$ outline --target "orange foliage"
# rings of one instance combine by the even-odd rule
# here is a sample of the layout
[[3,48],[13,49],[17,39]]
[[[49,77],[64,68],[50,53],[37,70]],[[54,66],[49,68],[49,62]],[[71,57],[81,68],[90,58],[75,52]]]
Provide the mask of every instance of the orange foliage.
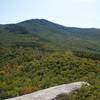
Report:
[[37,90],[37,88],[29,87],[25,87],[20,90],[20,95],[23,95],[28,94],[32,92]]

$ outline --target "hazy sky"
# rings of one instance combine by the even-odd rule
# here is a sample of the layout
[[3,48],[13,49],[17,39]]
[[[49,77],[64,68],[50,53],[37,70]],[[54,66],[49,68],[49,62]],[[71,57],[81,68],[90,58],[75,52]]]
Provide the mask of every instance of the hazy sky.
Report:
[[95,27],[100,28],[100,0],[0,0],[0,24],[14,23],[29,19],[33,19],[37,18],[41,19],[45,19],[61,24],[66,26],[79,27]]

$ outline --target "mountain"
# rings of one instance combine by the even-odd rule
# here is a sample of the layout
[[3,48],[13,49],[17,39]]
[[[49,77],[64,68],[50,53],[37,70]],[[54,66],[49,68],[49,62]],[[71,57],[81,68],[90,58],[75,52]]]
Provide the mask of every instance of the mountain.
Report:
[[[23,46],[23,44],[27,46],[33,46],[33,44],[37,45],[41,45],[43,47],[45,45],[49,48],[61,50],[67,49],[82,50],[87,50],[99,52],[100,50],[100,29],[92,28],[83,28],[67,27],[48,21],[44,19],[33,19],[25,21],[15,24],[0,25],[0,38],[0,43],[2,43],[2,39],[8,42],[8,40],[14,44],[19,44]],[[26,38],[28,39],[25,39]]]
[[24,21],[19,23],[13,24],[0,25],[0,100],[4,100],[5,99],[23,95],[31,93],[40,90],[59,85],[73,82],[82,81],[87,82],[92,85],[88,86],[90,87],[84,86],[78,91],[73,91],[70,95],[64,94],[59,95],[54,99],[58,98],[57,100],[63,100],[59,98],[67,99],[66,98],[70,100],[83,100],[100,100],[100,46],[100,29],[92,28],[83,28],[67,27],[48,21],[44,19],[32,19],[30,20]]

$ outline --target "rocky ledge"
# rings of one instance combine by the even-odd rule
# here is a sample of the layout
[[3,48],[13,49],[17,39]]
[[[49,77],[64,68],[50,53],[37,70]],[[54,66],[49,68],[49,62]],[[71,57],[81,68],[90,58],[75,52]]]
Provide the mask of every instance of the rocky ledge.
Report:
[[53,99],[58,95],[65,93],[69,93],[73,91],[78,90],[83,86],[81,85],[90,85],[86,82],[75,82],[73,83],[60,85],[52,87],[46,89],[40,90],[36,92],[28,94],[21,96],[8,99],[5,100],[52,100]]

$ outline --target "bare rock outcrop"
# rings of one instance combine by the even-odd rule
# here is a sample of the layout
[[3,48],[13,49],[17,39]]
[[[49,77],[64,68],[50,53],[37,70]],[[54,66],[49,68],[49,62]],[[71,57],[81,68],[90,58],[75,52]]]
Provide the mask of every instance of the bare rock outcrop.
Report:
[[46,89],[40,90],[36,92],[21,96],[12,98],[10,99],[5,99],[8,100],[52,100],[53,99],[58,95],[65,93],[69,93],[73,91],[78,90],[83,86],[81,85],[90,85],[86,82],[73,82],[75,83],[65,84],[61,85],[52,87]]

